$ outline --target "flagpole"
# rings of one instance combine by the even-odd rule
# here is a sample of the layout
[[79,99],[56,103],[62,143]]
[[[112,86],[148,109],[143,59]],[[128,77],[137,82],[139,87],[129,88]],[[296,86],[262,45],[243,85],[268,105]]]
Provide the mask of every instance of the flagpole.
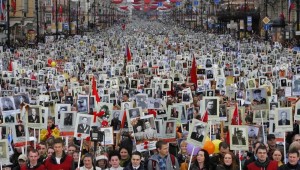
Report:
[[239,156],[238,154],[239,158],[239,164],[240,170],[242,169],[242,163],[240,158],[241,156],[241,151],[239,149]]
[[6,5],[7,11],[6,10],[7,14],[7,47],[10,48],[10,36],[11,32],[10,27],[10,5],[9,1],[11,0],[7,0],[7,7]]
[[195,146],[193,146],[192,153],[191,153],[188,167],[188,170],[190,170],[190,168],[192,160],[193,154],[194,154]]
[[83,138],[81,138],[80,148],[79,155],[79,159],[77,168],[79,169],[80,167],[80,163],[82,152]]
[[263,138],[264,144],[266,142],[265,138],[265,134],[264,123],[262,113],[261,111],[260,113],[262,125],[263,134]]

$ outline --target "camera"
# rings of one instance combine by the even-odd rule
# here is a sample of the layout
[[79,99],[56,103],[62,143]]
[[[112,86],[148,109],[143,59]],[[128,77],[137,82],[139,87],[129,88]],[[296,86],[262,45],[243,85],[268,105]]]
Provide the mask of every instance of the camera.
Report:
[[92,126],[92,128],[90,132],[90,137],[91,141],[96,141],[103,142],[105,134],[104,136],[104,132],[100,131],[97,126]]

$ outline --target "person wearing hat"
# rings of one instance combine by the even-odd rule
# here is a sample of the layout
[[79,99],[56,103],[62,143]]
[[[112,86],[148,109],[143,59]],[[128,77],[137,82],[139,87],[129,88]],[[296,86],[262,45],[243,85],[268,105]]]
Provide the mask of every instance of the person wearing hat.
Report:
[[261,95],[261,90],[259,89],[255,90],[254,91],[254,95],[253,102],[257,104],[266,104],[266,98],[263,98]]
[[198,140],[196,141],[202,142],[204,137],[203,133],[205,128],[203,125],[199,125],[197,126],[196,127],[196,132],[192,132],[191,137],[191,139]]
[[18,165],[11,170],[20,170],[21,166],[22,166],[26,165],[27,157],[25,154],[21,154],[18,158]]
[[104,169],[103,170],[108,168],[108,160],[107,156],[103,155],[99,155],[101,156],[97,156],[96,159],[96,166],[102,168],[100,169]]
[[243,138],[243,131],[239,129],[236,129],[236,135],[235,133],[232,137],[232,144],[235,145],[246,145],[246,140],[244,136]]
[[293,92],[300,92],[300,80],[296,80],[295,79],[294,84]]

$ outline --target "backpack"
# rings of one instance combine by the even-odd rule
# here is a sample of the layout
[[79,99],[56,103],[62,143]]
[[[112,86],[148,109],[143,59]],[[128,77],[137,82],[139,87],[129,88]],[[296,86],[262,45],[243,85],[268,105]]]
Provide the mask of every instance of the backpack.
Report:
[[[174,169],[176,169],[175,160],[175,156],[171,154],[170,155],[171,160],[173,168]],[[155,170],[156,168],[156,161],[152,160],[152,168]]]

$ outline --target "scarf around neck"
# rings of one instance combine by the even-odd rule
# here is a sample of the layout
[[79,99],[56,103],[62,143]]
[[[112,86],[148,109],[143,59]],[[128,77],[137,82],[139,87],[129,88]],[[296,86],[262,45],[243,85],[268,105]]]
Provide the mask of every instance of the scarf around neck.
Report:
[[265,162],[261,162],[257,159],[255,162],[255,165],[259,167],[265,168],[269,165],[270,161],[268,157]]

